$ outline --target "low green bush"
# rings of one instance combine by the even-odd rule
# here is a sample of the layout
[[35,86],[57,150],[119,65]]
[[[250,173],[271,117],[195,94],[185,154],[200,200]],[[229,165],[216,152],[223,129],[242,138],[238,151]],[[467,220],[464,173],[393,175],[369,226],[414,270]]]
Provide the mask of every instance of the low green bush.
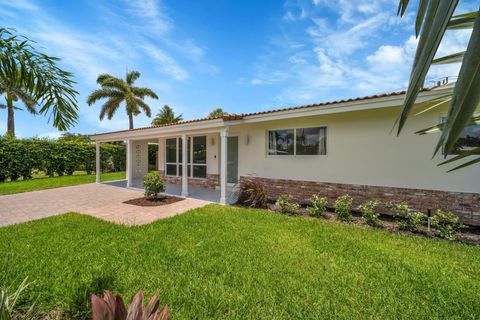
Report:
[[300,205],[296,202],[294,201],[292,195],[283,194],[279,196],[277,200],[276,205],[280,210],[281,213],[288,214],[295,214],[298,209],[299,209]]
[[459,222],[459,218],[450,212],[444,212],[438,209],[436,213],[431,219],[431,224],[436,230],[437,235],[442,238],[450,240],[454,240],[457,239],[457,236],[460,229],[466,227]]
[[152,198],[156,198],[158,193],[163,192],[165,191],[165,187],[163,178],[157,173],[155,172],[150,172],[144,176],[143,182],[144,186],[144,195],[147,197]]
[[391,203],[387,206],[394,212],[395,216],[400,217],[397,221],[398,225],[401,230],[406,230],[414,233],[419,232],[421,227],[424,223],[427,217],[425,213],[411,210],[405,202],[401,202],[402,203],[395,204]]
[[367,225],[378,228],[383,226],[382,222],[379,218],[379,213],[376,212],[375,209],[380,203],[380,201],[378,200],[372,200],[364,203],[359,206],[358,209],[361,213],[364,220]]
[[310,206],[307,207],[307,211],[309,212],[310,216],[319,218],[325,216],[326,209],[328,202],[326,197],[320,197],[317,195],[313,195],[310,200]]
[[348,222],[352,220],[352,214],[351,210],[353,202],[353,198],[351,197],[347,194],[340,197],[335,201],[334,207],[335,213],[338,219],[345,222]]

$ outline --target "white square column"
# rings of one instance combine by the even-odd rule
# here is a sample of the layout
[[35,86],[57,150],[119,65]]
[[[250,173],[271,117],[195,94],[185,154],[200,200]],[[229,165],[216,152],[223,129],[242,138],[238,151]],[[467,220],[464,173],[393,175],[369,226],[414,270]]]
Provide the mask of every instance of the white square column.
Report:
[[100,147],[100,142],[97,141],[95,144],[96,146],[96,183],[100,183],[101,168]]
[[227,153],[228,139],[229,127],[226,127],[221,130],[220,137],[220,146],[221,150],[220,161],[220,204],[227,205]]
[[188,147],[188,142],[187,135],[183,133],[182,138],[182,187],[181,196],[186,197],[189,195],[188,190],[188,150],[187,145]]
[[127,139],[126,144],[126,172],[127,186],[128,188],[132,186],[133,181],[133,177],[132,152],[132,141]]

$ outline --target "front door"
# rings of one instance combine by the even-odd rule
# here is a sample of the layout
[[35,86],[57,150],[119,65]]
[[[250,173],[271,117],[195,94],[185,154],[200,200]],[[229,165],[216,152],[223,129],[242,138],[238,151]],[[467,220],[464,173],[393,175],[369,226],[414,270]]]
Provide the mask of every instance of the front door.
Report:
[[237,183],[238,181],[238,137],[236,136],[230,136],[232,137],[228,137],[227,144],[227,182],[230,183]]

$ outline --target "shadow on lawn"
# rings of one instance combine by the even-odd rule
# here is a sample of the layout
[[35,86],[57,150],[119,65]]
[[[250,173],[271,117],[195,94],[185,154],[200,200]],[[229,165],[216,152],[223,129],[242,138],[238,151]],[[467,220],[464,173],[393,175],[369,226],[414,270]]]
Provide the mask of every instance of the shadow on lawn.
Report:
[[73,319],[91,319],[91,305],[90,298],[91,294],[102,295],[104,290],[110,290],[113,288],[115,280],[112,275],[103,275],[105,276],[96,277],[88,284],[84,284],[78,288],[72,301],[70,304],[68,311],[69,316]]

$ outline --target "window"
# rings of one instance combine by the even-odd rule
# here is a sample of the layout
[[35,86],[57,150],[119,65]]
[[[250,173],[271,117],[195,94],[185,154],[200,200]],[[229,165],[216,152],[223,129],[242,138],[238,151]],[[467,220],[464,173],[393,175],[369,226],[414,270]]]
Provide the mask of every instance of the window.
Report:
[[326,155],[326,143],[327,127],[313,127],[311,128],[302,128],[290,129],[272,130],[268,131],[268,155]]
[[[206,157],[207,159],[206,152],[207,144],[206,136],[196,136],[192,138],[188,136],[187,145],[187,161],[188,165],[187,167],[188,177],[201,178],[206,178],[207,176]],[[172,176],[182,176],[182,161],[183,157],[182,150],[182,138],[176,138],[166,139],[166,174]]]
[[[448,154],[454,155],[458,154],[463,151],[467,151],[480,146],[480,123],[478,122],[466,127],[460,136],[458,140],[455,145],[454,150]],[[442,122],[445,122],[446,118],[442,117]],[[478,114],[474,115],[478,117]],[[445,152],[442,153],[445,154]]]

